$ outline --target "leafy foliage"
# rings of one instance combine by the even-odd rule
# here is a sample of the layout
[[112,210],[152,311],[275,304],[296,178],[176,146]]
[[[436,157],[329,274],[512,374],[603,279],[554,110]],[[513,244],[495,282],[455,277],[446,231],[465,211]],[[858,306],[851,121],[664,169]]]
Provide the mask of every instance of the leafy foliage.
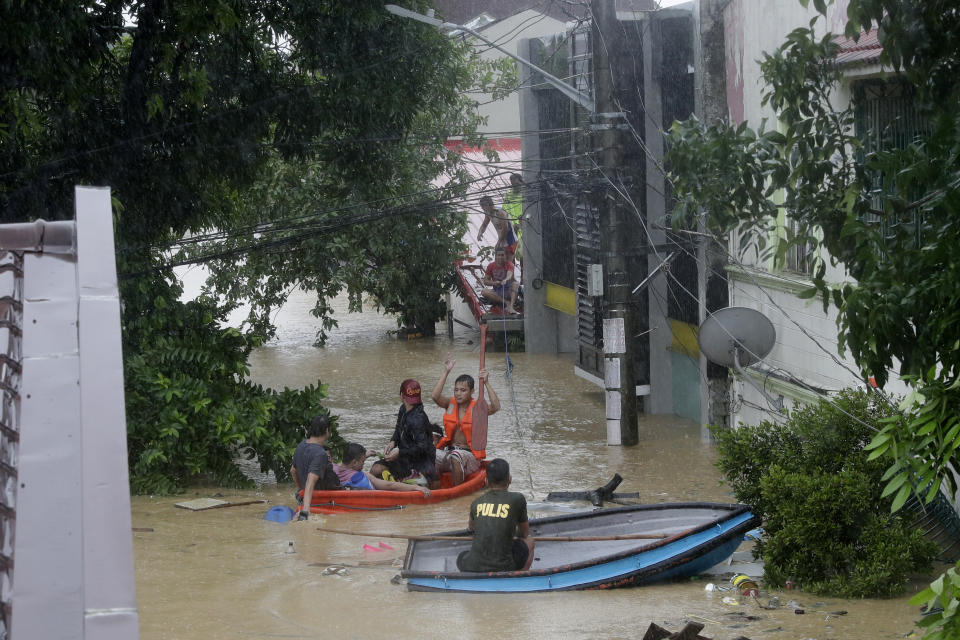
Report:
[[894,461],[883,478],[888,481],[886,493],[897,493],[892,506],[893,511],[899,509],[913,492],[920,490],[919,496],[929,502],[933,500],[943,485],[952,496],[957,488],[952,469],[957,450],[960,445],[960,419],[957,407],[959,380],[944,388],[945,383],[937,378],[936,370],[930,370],[922,380],[909,379],[919,390],[911,393],[900,405],[900,409],[907,415],[907,419],[887,420],[868,446],[872,458],[891,457]]
[[738,501],[748,504],[763,518],[766,537],[757,543],[756,552],[765,562],[765,580],[776,587],[793,578],[811,592],[848,597],[887,596],[902,593],[909,573],[928,568],[936,547],[923,539],[922,532],[889,511],[890,497],[882,493],[881,478],[887,465],[869,457],[865,450],[873,431],[864,424],[900,417],[875,394],[847,390],[831,401],[796,409],[784,423],[766,422],[733,430],[715,428],[720,454],[718,465],[732,487]]
[[934,581],[928,588],[915,595],[909,602],[913,605],[924,605],[928,614],[919,622],[919,626],[928,629],[924,636],[928,640],[949,640],[960,636],[960,615],[958,611],[960,607],[960,574],[955,566],[948,570]]
[[[462,91],[476,85],[509,84],[515,74],[508,65],[482,64],[463,45],[424,25],[390,16],[378,0],[263,0],[163,1],[81,0],[73,3],[0,3],[0,20],[7,36],[0,43],[0,215],[3,222],[72,216],[74,184],[108,184],[114,197],[121,291],[130,456],[135,491],[174,492],[196,474],[212,473],[219,482],[235,484],[243,481],[230,461],[242,448],[283,479],[299,426],[322,407],[323,384],[280,393],[248,383],[246,362],[250,349],[272,335],[271,314],[295,286],[318,292],[314,312],[328,329],[334,323],[327,300],[346,288],[355,307],[365,293],[405,323],[433,326],[466,220],[445,204],[466,190],[466,177],[458,152],[443,145],[452,136],[476,145],[478,117]],[[213,274],[207,292],[196,301],[180,301],[182,289],[168,266],[181,261],[206,262]],[[241,331],[222,327],[228,313],[247,302],[252,309]],[[433,184],[444,176],[450,180],[437,196]]]

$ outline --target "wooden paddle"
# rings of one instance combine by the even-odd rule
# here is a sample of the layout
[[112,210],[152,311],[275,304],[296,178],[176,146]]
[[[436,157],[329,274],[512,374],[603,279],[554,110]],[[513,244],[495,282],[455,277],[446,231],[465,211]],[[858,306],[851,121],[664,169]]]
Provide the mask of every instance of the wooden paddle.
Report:
[[[387,538],[396,538],[414,541],[470,541],[473,537],[465,536],[435,535],[410,535],[381,533],[359,532],[331,528],[320,527],[316,530],[331,533],[366,537]],[[532,537],[535,542],[581,542],[627,540],[662,539],[670,537],[666,534],[626,534],[624,535],[600,536],[558,536]]]
[[[472,411],[472,440],[471,445],[474,450],[481,451],[485,449],[487,441],[488,415],[488,409],[484,395],[484,385],[481,381],[476,403]],[[480,327],[480,370],[485,369],[485,353],[487,329],[487,325],[483,323]]]

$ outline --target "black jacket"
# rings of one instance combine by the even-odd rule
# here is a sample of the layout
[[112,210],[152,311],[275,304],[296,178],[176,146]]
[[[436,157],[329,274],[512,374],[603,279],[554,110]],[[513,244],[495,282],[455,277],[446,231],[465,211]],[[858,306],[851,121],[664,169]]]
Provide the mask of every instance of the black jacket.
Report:
[[422,404],[418,404],[408,411],[402,405],[399,411],[395,430],[391,439],[399,449],[400,458],[412,468],[427,476],[433,477],[435,473],[435,461],[436,451],[434,447],[431,426]]

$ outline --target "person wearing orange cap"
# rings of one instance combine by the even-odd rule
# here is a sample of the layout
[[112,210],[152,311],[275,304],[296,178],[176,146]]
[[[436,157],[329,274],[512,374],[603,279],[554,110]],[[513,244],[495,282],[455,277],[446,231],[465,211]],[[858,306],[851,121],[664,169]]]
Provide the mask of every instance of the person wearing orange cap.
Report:
[[[435,457],[432,427],[422,405],[420,383],[413,379],[406,379],[401,385],[400,392],[403,405],[399,411],[396,426],[390,441],[384,449],[384,456],[373,464],[370,472],[375,476],[390,480],[404,480],[412,476],[422,476],[428,483],[436,480]],[[388,478],[384,472],[390,473]]]

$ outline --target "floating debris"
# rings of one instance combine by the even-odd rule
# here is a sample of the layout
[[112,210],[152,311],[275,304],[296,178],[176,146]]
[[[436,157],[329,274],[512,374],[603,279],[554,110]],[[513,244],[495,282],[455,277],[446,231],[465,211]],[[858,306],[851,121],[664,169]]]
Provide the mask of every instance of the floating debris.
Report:
[[732,583],[733,587],[741,591],[742,596],[757,596],[759,593],[759,586],[756,581],[744,574],[737,574],[731,578],[730,582]]
[[[177,503],[173,504],[176,507],[193,511],[198,511],[219,508],[231,507],[255,504],[263,504],[268,502],[264,499],[243,501],[239,502],[230,502],[213,498],[201,498]],[[216,494],[216,496],[222,496],[222,494]]]
[[332,575],[341,576],[348,575],[348,571],[346,567],[341,565],[330,565],[321,572],[321,575]]

